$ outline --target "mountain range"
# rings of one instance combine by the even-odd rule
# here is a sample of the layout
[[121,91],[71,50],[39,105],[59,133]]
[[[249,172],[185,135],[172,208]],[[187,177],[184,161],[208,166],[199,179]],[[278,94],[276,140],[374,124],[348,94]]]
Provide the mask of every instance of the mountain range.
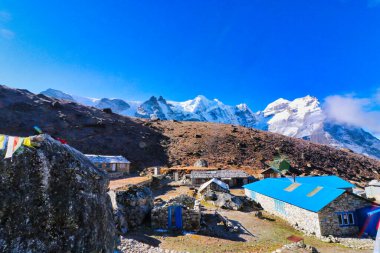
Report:
[[338,148],[342,148],[346,149],[375,158],[380,159],[380,140],[367,131],[357,127],[334,122],[328,119],[320,103],[316,97],[307,96],[291,101],[281,98],[271,103],[262,111],[255,112],[250,109],[247,104],[241,104],[234,106],[226,105],[217,99],[210,100],[204,96],[200,95],[193,99],[182,102],[169,101],[161,96],[157,97],[153,96],[146,101],[126,101],[122,99],[106,98],[99,99],[82,97],[68,94],[58,90],[48,89],[40,93],[46,96],[79,103],[88,106],[92,106],[99,109],[111,108],[113,112],[123,115],[140,118],[185,121],[198,121],[238,125],[246,127],[269,131],[291,137],[295,137],[316,143],[325,144]]

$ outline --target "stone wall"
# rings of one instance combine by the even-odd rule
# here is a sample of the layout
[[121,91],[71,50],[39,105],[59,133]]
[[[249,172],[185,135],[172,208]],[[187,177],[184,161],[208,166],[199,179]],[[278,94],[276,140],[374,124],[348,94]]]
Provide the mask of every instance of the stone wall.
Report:
[[[319,237],[331,235],[336,236],[357,236],[359,230],[358,226],[341,226],[340,227],[337,212],[348,212],[350,211],[355,212],[356,210],[370,205],[369,201],[349,193],[345,193],[336,199],[317,213],[309,211],[287,203],[273,199],[264,195],[245,189],[246,195],[262,205],[264,210],[270,213],[278,216],[288,221],[292,225],[308,234],[313,234]],[[279,209],[275,204],[276,200],[283,208]]]
[[182,218],[183,230],[193,231],[197,231],[200,229],[201,213],[200,203],[193,198],[185,195],[181,195],[173,199],[163,206],[159,206],[154,208],[151,213],[151,224],[153,228],[170,229],[168,223],[168,215],[169,211],[168,210],[170,206],[182,206]]
[[325,236],[329,235],[338,236],[357,236],[359,230],[358,226],[340,226],[339,223],[338,216],[335,212],[355,212],[355,210],[368,206],[370,202],[364,199],[349,193],[345,193],[325,207],[319,212],[319,218],[321,229],[321,234]]
[[[201,214],[199,209],[188,209],[182,208],[182,217],[183,229],[189,231],[198,231],[200,228],[200,224]],[[168,208],[166,205],[165,207],[161,207],[153,209],[151,215],[151,223],[153,228],[168,229],[169,229],[168,224]]]
[[112,164],[108,163],[94,163],[97,168],[102,169],[107,172],[111,173],[116,172],[120,172],[128,174],[130,174],[130,163],[116,163]]
[[[280,217],[288,221],[292,225],[304,231],[309,234],[314,234],[320,237],[320,229],[318,215],[317,213],[309,211],[287,203],[280,201],[274,199],[258,193],[250,193],[251,191],[245,188],[246,196],[250,197],[261,205],[264,210],[270,213]],[[284,208],[276,208],[276,200],[279,205]]]

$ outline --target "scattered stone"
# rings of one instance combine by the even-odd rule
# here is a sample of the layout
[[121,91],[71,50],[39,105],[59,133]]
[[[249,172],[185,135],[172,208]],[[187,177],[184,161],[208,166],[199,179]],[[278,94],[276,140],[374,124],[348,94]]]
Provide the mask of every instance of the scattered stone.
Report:
[[303,241],[299,241],[301,242],[292,243],[284,245],[283,247],[272,252],[274,253],[289,252],[300,252],[305,253],[303,252],[317,253],[319,252],[316,248],[310,245],[306,245]]
[[207,191],[206,194],[209,195],[215,195],[216,199],[217,200],[212,201],[212,204],[218,207],[231,210],[239,210],[243,207],[244,203],[240,197],[232,195],[232,194],[225,192],[219,192],[211,191]]
[[347,247],[357,249],[364,249],[373,250],[374,248],[375,241],[373,239],[355,238],[339,238],[339,243]]
[[199,159],[194,163],[194,167],[208,167],[208,163],[207,160],[203,159]]
[[154,247],[148,244],[143,243],[133,239],[121,238],[121,243],[119,247],[119,252],[126,253],[161,253],[165,252],[172,253],[183,253],[177,251],[159,248],[160,247]]

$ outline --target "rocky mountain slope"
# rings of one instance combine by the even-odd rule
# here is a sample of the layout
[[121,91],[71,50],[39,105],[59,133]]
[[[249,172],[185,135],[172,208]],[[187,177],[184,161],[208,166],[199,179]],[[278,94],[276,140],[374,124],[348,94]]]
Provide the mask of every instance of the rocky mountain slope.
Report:
[[316,174],[333,173],[350,180],[363,181],[378,177],[380,170],[380,161],[346,151],[332,148],[326,145],[315,144],[304,140],[288,137],[278,134],[238,126],[200,122],[154,121],[127,117],[112,113],[107,113],[97,108],[84,106],[73,102],[60,100],[42,95],[36,95],[25,90],[13,89],[0,85],[0,133],[15,135],[30,135],[34,125],[38,125],[49,134],[66,139],[69,144],[85,153],[90,153],[116,155],[123,155],[130,159],[135,167],[139,167],[159,165],[182,165],[191,164],[201,157],[208,160],[211,166],[241,168],[251,171],[265,168],[267,163],[279,155],[287,156],[293,165],[306,174]]
[[356,152],[380,159],[380,140],[369,133],[360,128],[341,124],[337,124],[328,120],[317,98],[308,96],[290,101],[283,99],[279,99],[270,104],[262,111],[254,112],[245,104],[241,104],[234,106],[225,105],[220,101],[216,99],[210,100],[203,96],[198,96],[194,99],[183,102],[168,101],[161,96],[157,98],[153,96],[145,102],[130,102],[119,99],[93,99],[76,97],[56,90],[49,89],[41,93],[51,97],[73,101],[98,108],[110,108],[115,112],[124,115],[142,118],[153,119],[188,121],[199,121],[232,124],[268,131],[311,141],[316,143],[327,144],[339,148],[346,148]]

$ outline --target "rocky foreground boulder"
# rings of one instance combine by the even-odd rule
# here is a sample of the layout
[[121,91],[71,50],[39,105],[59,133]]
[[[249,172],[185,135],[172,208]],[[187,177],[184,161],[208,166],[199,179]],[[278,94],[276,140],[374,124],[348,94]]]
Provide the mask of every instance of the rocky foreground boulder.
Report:
[[0,151],[0,252],[113,252],[115,231],[111,203],[107,194],[108,182],[106,174],[94,167],[84,155],[67,145],[64,145],[44,134],[39,141],[40,146],[36,148],[23,147],[13,155],[12,159],[3,159],[3,155]]
[[131,185],[128,189],[124,190],[110,191],[109,194],[111,198],[113,208],[115,223],[119,233],[122,234],[126,234],[129,230],[137,227],[141,225],[145,220],[149,216],[154,204],[154,198],[150,188],[143,186],[139,186]]

